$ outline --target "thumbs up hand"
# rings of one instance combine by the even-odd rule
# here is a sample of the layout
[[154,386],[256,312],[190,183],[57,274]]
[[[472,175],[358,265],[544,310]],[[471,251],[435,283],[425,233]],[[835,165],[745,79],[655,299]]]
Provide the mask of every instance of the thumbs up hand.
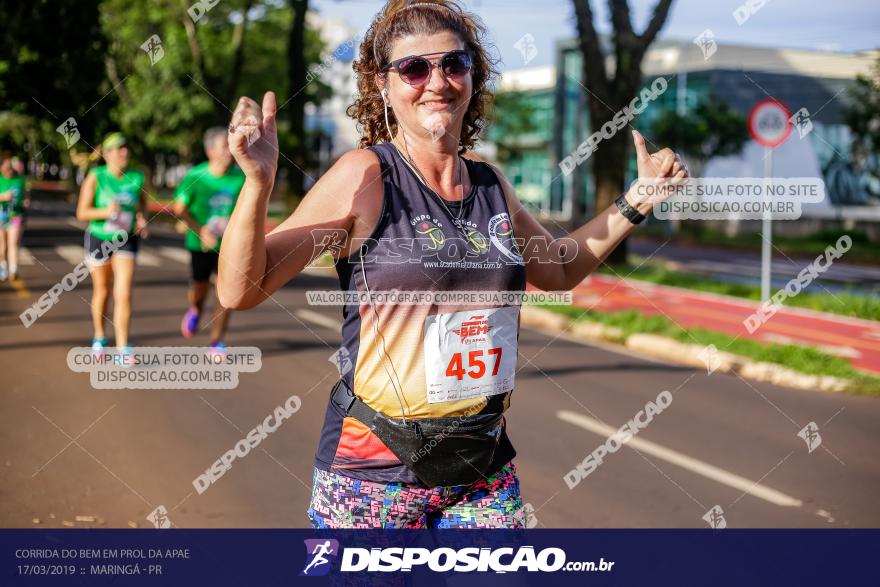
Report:
[[[675,152],[668,148],[664,148],[652,154],[648,152],[644,137],[637,131],[633,130],[632,132],[636,154],[639,180],[637,184],[658,186],[667,185],[677,185],[686,181],[689,176],[687,167],[680,157]],[[636,195],[632,199],[639,211],[645,213],[644,207],[649,211],[653,204],[662,202],[672,195],[673,191],[660,189],[647,190],[631,189],[630,193]],[[645,196],[642,191],[650,192],[650,198]]]
[[682,180],[688,178],[688,170],[681,158],[675,152],[668,148],[664,148],[653,154],[648,153],[644,137],[637,131],[632,130],[633,137],[637,159],[639,178],[651,179],[656,178],[670,178]]

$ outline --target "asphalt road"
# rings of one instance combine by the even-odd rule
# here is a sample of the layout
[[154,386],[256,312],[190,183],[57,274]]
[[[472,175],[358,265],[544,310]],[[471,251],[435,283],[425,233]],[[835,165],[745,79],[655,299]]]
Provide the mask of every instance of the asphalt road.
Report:
[[[0,283],[0,447],[0,527],[149,526],[146,516],[161,504],[178,527],[305,527],[313,455],[336,367],[328,360],[339,346],[340,309],[307,306],[303,293],[309,289],[334,289],[337,283],[331,278],[303,274],[257,309],[232,315],[228,344],[258,346],[262,351],[262,370],[242,376],[237,390],[93,390],[86,374],[70,372],[65,361],[69,348],[90,343],[89,301],[89,280],[61,296],[59,303],[27,329],[17,316],[73,268],[82,234],[75,224],[59,217],[31,219],[24,242],[31,255],[16,287]],[[516,389],[508,417],[525,499],[539,527],[707,527],[704,514],[719,505],[728,527],[880,527],[880,458],[880,400],[795,390],[670,365],[528,329],[522,329]],[[184,345],[178,325],[186,306],[187,267],[178,236],[168,235],[148,241],[136,278],[132,343],[138,346]],[[191,482],[293,393],[302,399],[302,408],[201,495]],[[606,430],[623,425],[666,389],[673,402],[627,445],[606,456],[600,466],[570,491],[563,477],[605,441]],[[798,431],[815,422],[821,441],[811,453]],[[207,345],[207,334],[194,340]]]

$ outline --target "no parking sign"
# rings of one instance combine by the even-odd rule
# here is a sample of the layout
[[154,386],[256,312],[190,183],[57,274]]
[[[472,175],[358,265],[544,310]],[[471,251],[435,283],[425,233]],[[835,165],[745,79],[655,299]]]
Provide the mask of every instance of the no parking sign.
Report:
[[787,140],[792,130],[790,122],[791,114],[788,108],[779,101],[772,99],[766,99],[755,104],[748,117],[748,126],[751,137],[760,144],[769,148],[775,148]]
[[[755,104],[748,117],[748,126],[751,137],[757,142],[765,147],[764,168],[764,176],[769,179],[772,175],[772,150],[785,142],[791,133],[793,127],[790,123],[791,113],[784,104],[774,99],[765,99]],[[765,301],[770,298],[771,267],[772,221],[769,213],[765,213],[762,224],[761,300]],[[765,191],[764,199],[766,204],[767,196]]]

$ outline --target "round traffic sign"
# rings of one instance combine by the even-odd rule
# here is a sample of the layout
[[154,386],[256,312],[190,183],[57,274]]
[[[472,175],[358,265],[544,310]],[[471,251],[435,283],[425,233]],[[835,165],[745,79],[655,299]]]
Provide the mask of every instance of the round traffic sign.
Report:
[[748,126],[751,137],[761,145],[772,148],[780,145],[787,140],[792,130],[792,126],[790,122],[791,114],[787,107],[776,99],[766,99],[755,104],[748,117]]

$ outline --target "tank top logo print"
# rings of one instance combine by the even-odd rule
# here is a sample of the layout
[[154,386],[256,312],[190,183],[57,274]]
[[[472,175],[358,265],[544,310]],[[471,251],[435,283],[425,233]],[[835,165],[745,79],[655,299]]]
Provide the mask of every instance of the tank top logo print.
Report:
[[477,223],[467,220],[462,223],[462,231],[467,240],[468,253],[471,255],[483,255],[489,251],[489,242],[487,238],[479,229]]
[[516,264],[520,265],[524,265],[524,258],[519,254],[517,245],[513,238],[513,229],[509,217],[507,213],[500,213],[492,216],[488,224],[488,229],[491,242],[503,255]]
[[468,268],[481,269],[499,269],[502,265],[496,261],[488,261],[492,244],[501,252],[511,265],[524,265],[523,258],[519,255],[517,247],[512,237],[513,233],[509,219],[505,212],[491,218],[484,233],[476,222],[466,219],[462,221],[460,229],[451,234],[446,233],[442,222],[428,214],[423,214],[412,217],[409,221],[416,234],[417,244],[412,251],[422,251],[422,266],[428,268],[446,267],[448,263],[466,261]]
[[410,219],[410,223],[414,228],[416,233],[423,241],[422,246],[429,251],[436,251],[441,249],[444,245],[447,237],[442,229],[443,224],[441,222],[427,214],[422,214]]

